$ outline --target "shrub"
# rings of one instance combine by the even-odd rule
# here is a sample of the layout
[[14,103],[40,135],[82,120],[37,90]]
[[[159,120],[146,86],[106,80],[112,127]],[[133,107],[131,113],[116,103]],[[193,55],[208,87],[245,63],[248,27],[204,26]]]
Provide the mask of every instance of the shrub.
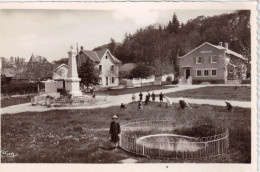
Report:
[[242,80],[242,84],[251,84],[251,80],[249,79],[245,80]]
[[[2,85],[1,93],[10,95],[19,94],[26,94],[37,93],[38,91],[38,83],[10,83],[10,84],[3,86]],[[40,90],[43,86],[44,87],[42,83],[39,83]]]
[[170,76],[169,75],[166,79],[167,83],[168,82],[172,81],[172,77]]

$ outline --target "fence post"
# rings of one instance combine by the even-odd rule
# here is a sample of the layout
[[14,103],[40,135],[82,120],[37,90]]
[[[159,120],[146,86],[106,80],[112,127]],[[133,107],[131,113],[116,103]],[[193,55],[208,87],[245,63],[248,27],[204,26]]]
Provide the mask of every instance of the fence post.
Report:
[[143,155],[145,155],[144,152],[144,143],[142,143],[142,149]]

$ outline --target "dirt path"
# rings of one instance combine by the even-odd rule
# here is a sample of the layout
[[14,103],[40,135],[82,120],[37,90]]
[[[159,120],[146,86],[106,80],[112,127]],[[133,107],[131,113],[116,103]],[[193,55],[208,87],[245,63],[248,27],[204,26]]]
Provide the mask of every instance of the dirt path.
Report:
[[[88,106],[68,107],[54,107],[48,108],[45,106],[32,106],[31,103],[28,103],[11,106],[3,108],[1,108],[1,114],[12,114],[31,111],[32,112],[39,112],[48,111],[56,109],[87,109],[104,108],[112,106],[118,106],[122,103],[127,104],[131,102],[132,102],[132,94],[123,94],[125,95],[109,96],[109,98],[110,102],[106,104],[100,105]],[[156,94],[160,94],[160,92],[164,93],[162,94],[169,93],[191,89],[202,88],[200,87],[216,86],[214,85],[179,85],[176,87],[167,89],[159,90],[152,91]],[[186,101],[190,103],[199,104],[205,104],[221,106],[225,106],[225,104],[224,100],[220,100],[200,99],[193,99],[185,98]],[[251,106],[251,102],[241,101],[229,101],[233,106],[237,106],[241,107],[250,108]],[[171,99],[173,103],[178,103],[178,99],[174,98],[171,98]],[[137,93],[135,98],[139,98]],[[159,101],[157,96],[156,101]],[[145,97],[146,93],[144,93]]]

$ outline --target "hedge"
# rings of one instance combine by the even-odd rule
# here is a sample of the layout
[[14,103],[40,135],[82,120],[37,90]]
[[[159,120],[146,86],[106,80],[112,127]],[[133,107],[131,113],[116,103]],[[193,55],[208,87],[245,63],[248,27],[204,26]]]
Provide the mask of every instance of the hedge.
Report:
[[[26,94],[37,93],[38,91],[38,83],[10,83],[10,84],[2,86],[1,89],[1,93],[10,95],[19,94]],[[40,89],[44,88],[44,84],[43,83],[39,83]]]

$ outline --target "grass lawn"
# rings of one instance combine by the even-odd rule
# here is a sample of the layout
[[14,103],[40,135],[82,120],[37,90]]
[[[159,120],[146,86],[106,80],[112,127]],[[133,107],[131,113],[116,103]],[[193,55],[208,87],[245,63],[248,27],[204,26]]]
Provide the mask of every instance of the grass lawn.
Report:
[[20,104],[27,103],[31,102],[31,97],[22,98],[20,97],[15,97],[17,98],[2,99],[1,102],[1,108],[3,108],[9,106]]
[[152,86],[147,86],[131,88],[116,89],[112,89],[101,91],[96,91],[96,94],[100,94],[115,95],[129,94],[134,93],[145,92],[150,91],[151,94],[153,90],[166,89],[176,87],[176,86],[155,85],[150,85]]
[[176,92],[172,93],[168,93],[167,96],[172,97],[185,97],[190,98],[209,99],[219,99],[224,100],[251,101],[251,87],[247,86],[209,86],[211,87],[206,87],[181,91]]
[[[2,122],[1,129],[1,151],[18,154],[13,158],[1,157],[2,163],[10,162],[23,163],[21,162],[40,163],[96,163],[116,163],[121,160],[128,158],[133,158],[142,163],[186,162],[237,163],[250,163],[251,159],[251,110],[247,108],[234,108],[233,113],[227,112],[225,107],[202,105],[204,106],[192,104],[193,110],[181,110],[176,103],[173,108],[166,109],[164,103],[162,107],[159,103],[151,103],[142,110],[137,110],[137,104],[129,104],[127,109],[122,110],[117,107],[111,107],[102,109],[82,110],[56,110],[45,112],[27,112],[16,114],[4,114],[0,117]],[[225,120],[224,125],[228,127],[230,132],[229,141],[230,142],[228,154],[216,158],[195,160],[174,160],[152,159],[137,156],[128,153],[120,149],[116,150],[110,150],[111,145],[109,141],[110,137],[108,130],[111,120],[112,114],[118,114],[120,123],[137,118],[168,117],[175,119],[180,124],[187,120],[213,121],[219,124],[223,121],[225,115],[231,116],[231,120]]]

